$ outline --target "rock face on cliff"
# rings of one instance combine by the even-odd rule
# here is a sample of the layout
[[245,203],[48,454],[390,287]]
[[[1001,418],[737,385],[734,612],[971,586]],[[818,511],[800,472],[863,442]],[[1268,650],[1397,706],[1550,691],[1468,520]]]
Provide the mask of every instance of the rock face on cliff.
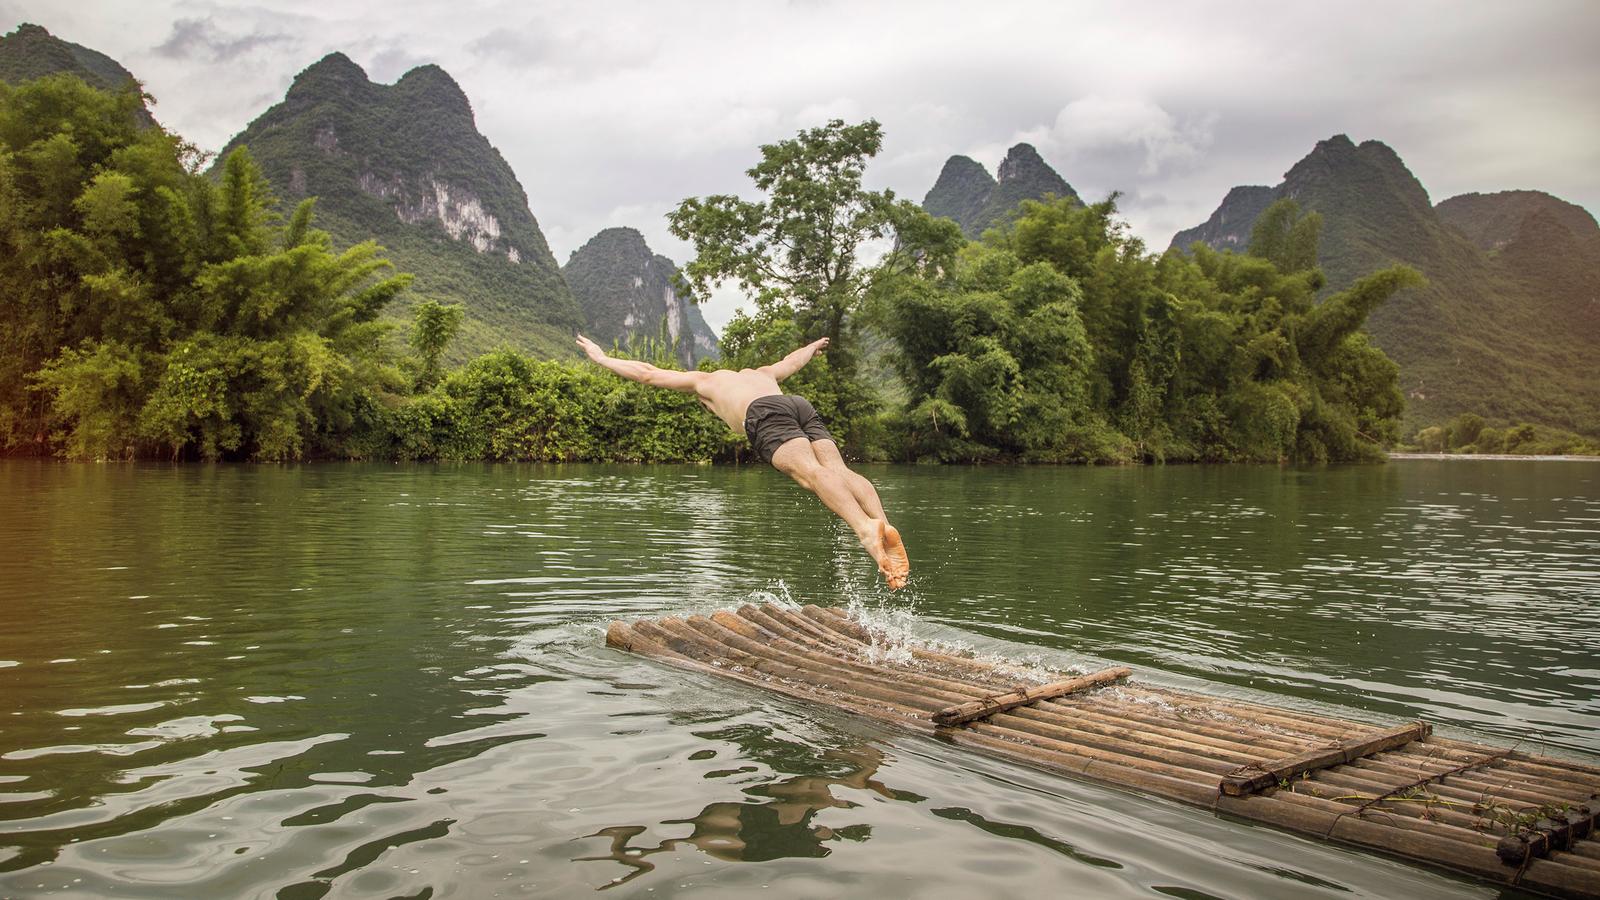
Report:
[[571,353],[571,336],[583,319],[511,168],[477,128],[469,101],[455,81],[438,66],[427,65],[409,71],[393,85],[374,84],[357,64],[335,52],[298,74],[283,101],[265,111],[223,149],[220,159],[237,146],[246,145],[280,197],[292,203],[310,195],[318,198],[318,222],[342,245],[374,237],[400,269],[417,275],[412,289],[393,307],[394,314],[408,318],[410,305],[423,297],[465,305],[466,319],[449,355],[459,360],[505,345],[553,356]]
[[1366,274],[1398,261],[1415,267],[1429,280],[1425,286],[1402,293],[1373,313],[1367,324],[1375,342],[1400,366],[1401,385],[1408,398],[1407,419],[1411,426],[1433,424],[1465,411],[1500,420],[1543,423],[1588,434],[1600,434],[1600,370],[1592,364],[1600,344],[1600,268],[1590,262],[1600,251],[1593,218],[1573,205],[1533,192],[1464,196],[1433,206],[1424,187],[1392,149],[1377,140],[1357,145],[1342,134],[1321,142],[1272,188],[1236,187],[1206,224],[1178,233],[1171,246],[1182,250],[1198,239],[1217,249],[1245,250],[1256,216],[1272,202],[1287,196],[1324,217],[1320,259],[1331,293]]
[[1178,232],[1173,239],[1172,247],[1186,248],[1198,241],[1217,249],[1228,249],[1243,253],[1248,247],[1252,226],[1263,211],[1277,199],[1276,190],[1266,186],[1238,186],[1230,190],[1219,207],[1204,224]]
[[952,156],[946,163],[938,179],[923,201],[923,208],[932,215],[946,217],[956,221],[968,238],[976,239],[987,229],[1004,222],[1024,200],[1041,200],[1048,196],[1078,200],[1078,195],[1064,179],[1042,159],[1034,147],[1023,142],[1011,148],[998,169],[998,178],[992,177],[982,165],[966,156]]
[[[54,74],[73,74],[92,86],[106,90],[140,89],[138,83],[132,74],[115,60],[99,52],[55,37],[41,26],[23,22],[12,32],[0,37],[0,81],[15,84]],[[155,124],[148,110],[141,104],[139,117],[147,124]]]
[[669,258],[653,253],[639,232],[631,228],[608,228],[598,233],[572,255],[561,271],[584,313],[586,334],[603,346],[638,339],[665,339],[671,342],[676,360],[686,369],[692,368],[702,359],[717,357],[717,336],[704,319],[699,309],[674,290],[677,268]]

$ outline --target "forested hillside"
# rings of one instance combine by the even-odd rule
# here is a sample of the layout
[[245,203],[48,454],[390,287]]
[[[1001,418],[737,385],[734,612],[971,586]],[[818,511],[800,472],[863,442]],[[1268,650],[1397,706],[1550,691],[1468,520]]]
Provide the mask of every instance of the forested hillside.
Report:
[[1495,201],[1446,201],[1436,211],[1422,185],[1390,147],[1374,140],[1357,145],[1341,135],[1322,142],[1290,170],[1276,188],[1236,188],[1206,224],[1175,236],[1172,247],[1185,250],[1198,240],[1216,248],[1236,248],[1258,219],[1264,199],[1289,197],[1324,218],[1320,262],[1329,279],[1324,294],[1342,289],[1375,267],[1398,262],[1413,266],[1428,280],[1373,313],[1369,326],[1374,342],[1400,365],[1402,388],[1406,396],[1408,430],[1441,423],[1463,413],[1475,413],[1499,424],[1530,422],[1591,435],[1600,434],[1600,371],[1591,364],[1600,345],[1600,319],[1595,310],[1594,242],[1579,233],[1594,223],[1569,204],[1540,204],[1536,215],[1523,214],[1529,198],[1518,192]]
[[299,74],[283,100],[259,116],[223,150],[223,159],[235,147],[247,145],[275,190],[290,202],[317,196],[319,220],[341,246],[375,238],[398,265],[415,276],[413,288],[393,306],[393,315],[407,317],[414,303],[429,299],[462,305],[466,318],[447,358],[458,362],[503,345],[527,349],[542,355],[570,355],[571,335],[584,321],[514,174],[496,149],[477,131],[470,103],[454,80],[435,65],[412,69],[393,85],[374,84],[349,58],[335,52]]
[[[48,75],[73,74],[96,87],[111,91],[139,90],[138,82],[132,74],[115,60],[95,50],[62,40],[38,25],[22,23],[10,34],[0,37],[0,81],[15,85]],[[153,125],[155,121],[142,101],[134,115],[144,124]]]
[[626,346],[644,341],[661,342],[681,367],[693,369],[700,360],[717,357],[717,338],[697,307],[679,294],[677,286],[678,267],[667,257],[653,253],[638,230],[623,227],[603,229],[573,254],[561,271],[584,312],[586,335],[606,347],[616,342]]

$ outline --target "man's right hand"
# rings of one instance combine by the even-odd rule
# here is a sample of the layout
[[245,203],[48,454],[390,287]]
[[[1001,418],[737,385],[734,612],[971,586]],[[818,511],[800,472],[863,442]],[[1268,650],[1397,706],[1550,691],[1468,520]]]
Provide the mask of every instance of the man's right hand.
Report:
[[576,338],[576,342],[583,350],[589,359],[597,363],[601,363],[608,358],[602,349],[591,340],[580,334]]

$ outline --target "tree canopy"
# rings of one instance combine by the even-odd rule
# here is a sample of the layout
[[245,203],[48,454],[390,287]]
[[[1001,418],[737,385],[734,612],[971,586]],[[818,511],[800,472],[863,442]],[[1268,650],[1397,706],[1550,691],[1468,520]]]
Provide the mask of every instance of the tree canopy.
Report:
[[366,242],[336,254],[326,234],[312,228],[312,200],[301,204],[285,224],[275,221],[271,192],[244,148],[229,155],[216,182],[197,173],[199,153],[167,133],[137,124],[129,95],[102,94],[68,75],[0,89],[0,192],[5,198],[0,240],[7,250],[0,265],[0,345],[6,352],[0,375],[0,437],[7,446],[56,444],[71,456],[119,459],[148,453],[282,460],[317,451],[327,438],[372,411],[375,392],[396,386],[398,373],[383,350],[378,312],[407,284],[406,276],[390,276],[376,246]]
[[1176,252],[1151,257],[1115,218],[1115,197],[1096,204],[1025,202],[1014,225],[962,248],[951,265],[922,268],[881,282],[882,302],[911,395],[896,425],[902,455],[947,460],[1016,459],[1049,461],[1182,460],[1324,460],[1373,458],[1395,437],[1402,404],[1395,367],[1359,331],[1368,311],[1419,276],[1401,266],[1379,272],[1319,304],[1314,299],[1322,277],[1314,266],[1316,221],[1285,205],[1272,227],[1294,240],[1262,240],[1260,249],[1282,261],[1198,249],[1193,259]]
[[[683,269],[694,296],[732,279],[756,301],[725,327],[723,366],[761,366],[824,334],[835,343],[784,386],[809,397],[854,455],[907,460],[1081,462],[1369,459],[1396,440],[1402,402],[1394,365],[1360,330],[1372,309],[1419,277],[1404,266],[1377,271],[1319,302],[1318,219],[1285,200],[1263,214],[1246,256],[1210,250],[1152,256],[1116,216],[1116,200],[1026,202],[1007,223],[970,242],[955,223],[861,186],[866,163],[882,145],[878,124],[832,122],[768,147],[750,174],[762,199],[688,198],[669,217],[674,233],[694,242],[698,256]],[[405,343],[379,315],[408,285],[370,240],[340,249],[316,226],[314,197],[284,213],[246,147],[235,148],[209,176],[196,149],[137,119],[138,95],[102,93],[64,75],[0,89],[0,435],[5,450],[114,460],[142,456],[276,461],[328,456],[408,459],[697,460],[737,458],[742,443],[690,397],[622,381],[607,373],[500,349],[451,371],[443,363],[463,321],[461,308],[421,301]],[[1418,438],[1450,446],[1523,446],[1536,438],[1465,419],[1449,435]],[[673,364],[664,341],[621,350]]]

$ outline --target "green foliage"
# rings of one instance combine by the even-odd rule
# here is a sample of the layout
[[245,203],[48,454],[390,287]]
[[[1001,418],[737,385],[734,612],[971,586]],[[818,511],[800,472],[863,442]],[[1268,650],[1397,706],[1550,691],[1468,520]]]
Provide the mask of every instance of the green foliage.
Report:
[[887,234],[894,201],[891,191],[869,192],[860,185],[866,161],[881,149],[882,133],[876,120],[850,126],[836,119],[822,127],[801,131],[796,138],[761,147],[762,161],[746,172],[765,199],[750,202],[728,194],[686,199],[668,217],[671,234],[693,243],[696,257],[682,268],[685,284],[694,300],[703,299],[715,285],[730,279],[755,299],[759,310],[792,317],[806,339],[828,336],[835,366],[853,373],[846,322],[865,294],[872,270],[858,265],[857,250],[864,242]]
[[1082,296],[1078,284],[1045,263],[1023,264],[1014,252],[973,244],[939,277],[916,272],[882,284],[890,306],[889,331],[900,344],[898,362],[909,389],[909,407],[894,421],[901,456],[949,461],[1009,457],[1047,461],[1092,460],[1114,451],[1115,438],[1089,402],[1093,352],[1078,310]]
[[[1402,267],[1381,270],[1318,302],[1321,271],[1304,265],[1316,220],[1277,207],[1252,257],[1209,251],[1152,257],[1115,217],[1115,198],[1096,204],[1024,202],[1011,225],[969,244],[954,223],[859,188],[863,164],[879,147],[878,125],[833,123],[767,149],[752,175],[766,200],[685,200],[673,225],[695,241],[700,255],[685,270],[698,291],[729,277],[755,293],[756,305],[730,322],[722,343],[726,366],[764,366],[817,336],[869,336],[873,362],[889,362],[904,382],[905,408],[881,418],[854,356],[829,348],[784,385],[808,397],[855,454],[950,461],[1343,460],[1369,458],[1395,437],[1402,405],[1395,366],[1359,331],[1372,310],[1418,277]],[[460,307],[425,299],[416,305],[410,359],[396,360],[384,314],[408,286],[370,241],[336,252],[307,198],[281,219],[268,182],[243,147],[228,154],[213,179],[197,174],[193,148],[128,116],[128,96],[99,93],[68,77],[0,88],[0,427],[6,449],[100,459],[160,455],[176,458],[286,460],[325,456],[419,459],[702,461],[736,458],[744,443],[689,395],[656,389],[595,370],[497,350],[446,373],[450,345],[471,320]],[[1497,429],[1465,417],[1438,438],[1507,447],[1531,446],[1542,438],[1530,428]],[[664,329],[617,352],[672,366],[675,348]],[[856,260],[863,241],[893,234],[896,247],[873,266]]]
[[914,206],[895,202],[892,191],[868,192],[860,185],[865,163],[882,148],[881,127],[872,120],[853,126],[834,119],[822,127],[802,131],[795,138],[761,147],[762,161],[747,172],[765,199],[751,202],[729,195],[685,199],[668,217],[671,233],[694,244],[696,257],[681,269],[687,294],[702,300],[716,284],[731,280],[755,300],[755,311],[737,314],[724,331],[722,352],[733,367],[768,364],[798,346],[825,335],[831,340],[826,361],[811,362],[789,389],[806,394],[853,452],[866,452],[876,400],[861,379],[854,322],[881,266],[862,266],[857,253],[865,242],[887,236]]
[[[223,160],[239,146],[247,146],[276,191],[289,199],[318,198],[318,220],[341,247],[376,239],[399,268],[415,276],[412,287],[386,308],[384,316],[402,327],[414,317],[414,305],[428,300],[464,308],[462,328],[443,354],[443,362],[459,364],[474,356],[509,344],[549,357],[573,357],[571,333],[584,324],[515,173],[477,128],[469,101],[447,73],[433,65],[414,68],[393,85],[374,84],[352,60],[333,53],[299,74],[284,99],[254,120],[223,149]],[[478,232],[483,252],[463,235],[453,236],[435,214],[442,202],[452,204],[452,216],[493,216],[499,233]]]
[[[1174,251],[1155,259],[1115,220],[1115,197],[1098,204],[1024,202],[1015,224],[962,251],[951,265],[927,265],[882,281],[882,299],[909,391],[906,414],[893,423],[900,453],[909,458],[1077,461],[1174,460],[1349,460],[1375,457],[1394,438],[1402,405],[1395,366],[1358,331],[1372,308],[1417,278],[1403,267],[1384,270],[1319,304],[1314,299],[1322,276],[1314,267],[1285,270],[1267,259],[1197,249],[1192,259]],[[1277,219],[1287,243],[1262,243],[1292,266],[1306,254],[1299,242],[1316,235],[1287,205]]]
[[441,358],[446,348],[460,330],[464,310],[458,305],[444,305],[427,299],[415,306],[413,330],[409,340],[411,346],[420,355],[421,369],[417,379],[417,386],[425,390],[437,383],[441,374]]
[[1314,212],[1300,217],[1299,206],[1293,199],[1283,198],[1270,205],[1258,218],[1252,229],[1249,247],[1249,255],[1269,260],[1283,273],[1294,273],[1315,269],[1318,264],[1318,249],[1322,225],[1322,216]]
[[60,76],[0,90],[0,190],[11,200],[0,220],[0,242],[9,251],[0,265],[0,346],[7,351],[0,367],[0,439],[8,450],[55,451],[74,457],[123,458],[144,454],[284,460],[330,451],[375,408],[377,395],[398,387],[397,372],[382,347],[386,328],[376,317],[409,281],[406,276],[384,277],[389,265],[369,243],[335,254],[327,235],[311,228],[311,207],[302,204],[285,229],[274,226],[273,198],[246,151],[230,153],[217,183],[192,172],[192,149],[127,115],[129,97],[97,92],[71,76]]
[[1433,206],[1424,188],[1392,149],[1375,140],[1356,145],[1342,135],[1322,142],[1273,188],[1235,188],[1207,224],[1174,237],[1174,245],[1183,248],[1200,238],[1217,247],[1242,245],[1255,222],[1256,252],[1294,269],[1304,263],[1287,259],[1291,217],[1270,201],[1289,196],[1311,215],[1323,217],[1317,261],[1328,277],[1323,296],[1349,287],[1366,274],[1400,261],[1417,269],[1427,280],[1371,312],[1366,326],[1375,344],[1400,366],[1407,431],[1443,424],[1461,413],[1475,413],[1497,422],[1531,422],[1600,439],[1600,368],[1593,365],[1594,348],[1600,341],[1600,311],[1591,300],[1600,293],[1600,234],[1593,217],[1581,208],[1533,191],[1457,197]]
[[1491,426],[1485,418],[1474,413],[1462,413],[1443,425],[1426,427],[1417,431],[1404,448],[1432,453],[1600,456],[1600,441],[1567,431],[1531,423],[1508,424],[1502,427]]
[[648,387],[587,366],[580,367],[558,362],[541,362],[505,349],[485,355],[446,376],[437,388],[390,411],[369,451],[375,456],[404,459],[536,461],[627,461],[634,462],[707,461],[730,458],[743,441],[702,408],[692,395]]

